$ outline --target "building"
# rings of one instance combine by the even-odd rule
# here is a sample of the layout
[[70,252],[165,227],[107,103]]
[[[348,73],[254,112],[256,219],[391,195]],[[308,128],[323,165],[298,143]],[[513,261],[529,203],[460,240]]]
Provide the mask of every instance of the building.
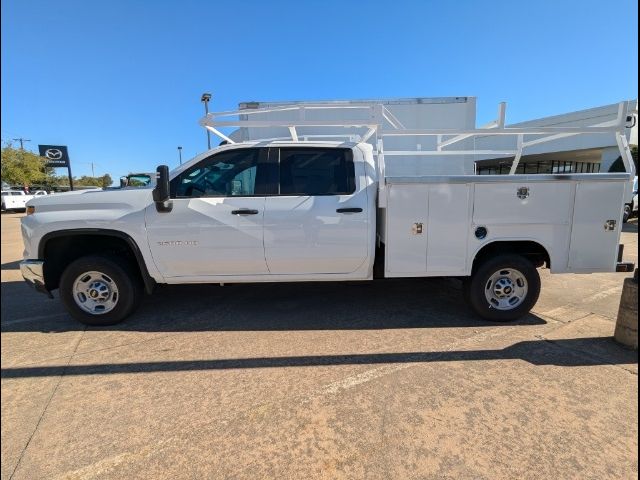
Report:
[[[303,101],[283,102],[244,102],[239,105],[240,110],[245,111],[267,108],[277,108],[281,111],[241,115],[242,119],[283,121],[318,120],[375,122],[389,128],[428,129],[463,129],[483,128],[476,125],[476,97],[448,97],[428,98],[420,97],[403,99],[307,102]],[[619,156],[618,144],[612,134],[586,134],[566,137],[526,147],[519,164],[518,173],[535,173],[604,172],[609,170]],[[391,175],[484,174],[507,174],[514,156],[468,155],[448,155],[431,155],[427,162],[422,155],[385,156],[386,171]],[[506,125],[508,127],[575,127],[602,126],[616,119],[619,114],[619,103]],[[456,141],[455,145],[447,146],[447,150],[515,150],[516,138],[512,136],[477,136]],[[367,128],[311,127],[297,127],[298,138],[309,140],[336,139],[359,140],[366,134]],[[436,142],[444,140],[431,136],[384,137],[385,151],[398,150],[405,151],[436,150]],[[290,133],[286,127],[242,127],[230,134],[233,140],[240,141],[289,137]],[[637,145],[637,123],[638,109],[637,100],[623,101],[623,114],[628,120],[627,138],[630,144]],[[376,139],[374,135],[368,141],[375,145]],[[384,108],[383,113],[375,108],[381,104]],[[497,124],[501,121],[500,117],[493,123]]]

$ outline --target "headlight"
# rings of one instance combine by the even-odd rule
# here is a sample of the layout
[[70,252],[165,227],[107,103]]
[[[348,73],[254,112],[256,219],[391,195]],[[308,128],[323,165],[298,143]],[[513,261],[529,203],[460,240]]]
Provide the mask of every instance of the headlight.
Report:
[[35,206],[27,206],[26,209],[26,214],[29,215],[34,214],[35,212]]

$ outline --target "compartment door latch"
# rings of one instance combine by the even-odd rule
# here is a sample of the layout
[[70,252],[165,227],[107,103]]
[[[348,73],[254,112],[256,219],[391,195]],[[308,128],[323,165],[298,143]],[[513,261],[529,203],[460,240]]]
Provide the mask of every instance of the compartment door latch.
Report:
[[517,197],[522,200],[523,200],[529,197],[530,193],[529,187],[519,187],[517,190]]

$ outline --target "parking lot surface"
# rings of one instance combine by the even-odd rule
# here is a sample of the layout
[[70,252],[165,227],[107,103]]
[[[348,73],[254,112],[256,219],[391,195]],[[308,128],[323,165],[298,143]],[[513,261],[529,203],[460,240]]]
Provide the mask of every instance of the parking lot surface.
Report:
[[[160,287],[127,322],[113,327],[86,328],[66,315],[58,298],[52,301],[23,285],[17,266],[22,254],[18,215],[2,215],[2,479],[193,478],[365,478],[370,479],[637,478],[638,392],[637,353],[617,345],[612,338],[623,279],[629,274],[553,275],[543,270],[542,295],[532,314],[515,323],[501,324],[477,320],[462,301],[459,282],[447,278],[346,283]],[[626,258],[637,263],[637,222],[625,225]]]

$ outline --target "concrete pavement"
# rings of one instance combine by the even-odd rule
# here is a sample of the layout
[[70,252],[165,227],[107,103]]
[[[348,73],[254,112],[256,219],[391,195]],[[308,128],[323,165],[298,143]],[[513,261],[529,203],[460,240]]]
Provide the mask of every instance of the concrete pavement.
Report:
[[[404,280],[349,284],[339,283],[161,287],[128,322],[112,327],[86,329],[66,315],[58,299],[50,300],[24,286],[16,269],[21,254],[18,215],[2,215],[2,479],[65,478],[436,478],[637,478],[637,353],[618,346],[611,338],[624,274],[543,275],[543,294],[532,315],[510,325],[478,321],[462,302],[458,282],[451,280]],[[637,262],[637,224],[628,224],[623,235],[627,258]]]

